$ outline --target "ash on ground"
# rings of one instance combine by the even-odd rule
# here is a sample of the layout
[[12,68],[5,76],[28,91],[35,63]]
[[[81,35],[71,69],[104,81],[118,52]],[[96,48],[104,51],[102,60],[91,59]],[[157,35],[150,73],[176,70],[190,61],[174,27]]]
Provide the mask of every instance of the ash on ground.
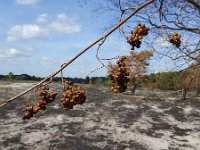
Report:
[[[46,111],[41,111],[29,120],[22,120],[22,105],[28,100],[34,103],[34,94],[28,94],[0,109],[0,150],[19,149],[49,149],[60,150],[64,149],[75,150],[157,150],[166,150],[170,149],[183,150],[199,150],[200,146],[200,103],[192,100],[184,101],[176,100],[176,98],[167,99],[163,95],[158,93],[146,92],[146,94],[133,96],[129,94],[112,94],[109,89],[101,87],[96,87],[89,85],[82,85],[83,89],[86,91],[87,97],[86,103],[82,105],[77,105],[73,110],[65,111],[60,103],[60,99],[62,91],[62,85],[55,83],[51,85],[51,90],[58,92],[58,96],[54,102],[48,105]],[[34,82],[25,83],[13,82],[1,82],[0,87],[0,99],[5,99],[23,91],[36,83]]]

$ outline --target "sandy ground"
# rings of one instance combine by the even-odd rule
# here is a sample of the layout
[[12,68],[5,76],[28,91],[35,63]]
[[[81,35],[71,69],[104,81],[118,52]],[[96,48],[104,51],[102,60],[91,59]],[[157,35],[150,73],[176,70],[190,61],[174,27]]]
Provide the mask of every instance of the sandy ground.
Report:
[[[5,107],[0,109],[0,150],[31,149],[35,149],[39,150],[43,149],[58,150],[56,149],[83,150],[99,150],[103,149],[108,150],[189,150],[200,150],[200,103],[195,101],[177,101],[172,98],[169,100],[162,100],[157,97],[155,93],[149,92],[150,95],[154,95],[154,97],[142,96],[135,96],[120,94],[112,94],[108,89],[100,87],[95,87],[84,85],[83,87],[87,93],[87,101],[85,104],[76,106],[73,110],[65,111],[59,103],[59,95],[54,103],[49,104],[46,111],[41,111],[28,121],[22,120],[22,104],[28,100],[33,101],[32,95],[30,94],[16,100]],[[36,83],[18,83],[4,82],[0,81],[0,99],[2,99],[10,97]],[[57,84],[53,84],[50,90],[56,90],[59,94],[62,91],[61,86]]]

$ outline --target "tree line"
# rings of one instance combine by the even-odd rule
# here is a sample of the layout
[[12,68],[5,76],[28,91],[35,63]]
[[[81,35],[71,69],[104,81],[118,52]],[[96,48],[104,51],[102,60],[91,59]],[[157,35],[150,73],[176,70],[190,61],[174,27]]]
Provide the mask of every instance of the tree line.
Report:
[[[163,72],[161,73],[154,73],[147,75],[142,75],[138,78],[141,78],[138,84],[138,88],[141,89],[147,88],[151,89],[166,90],[180,90],[181,88],[179,80],[180,74],[180,72]],[[111,82],[108,77],[93,77],[77,78],[65,77],[66,80],[71,81],[75,83],[91,84],[98,85],[107,86],[111,86]],[[39,81],[43,79],[42,77],[31,76],[27,74],[16,75],[11,72],[7,75],[0,75],[0,80],[22,80],[35,81]],[[61,81],[61,77],[55,77],[51,80],[55,82],[59,82]]]
[[[180,71],[172,72],[161,72],[157,73],[145,74],[137,76],[135,80],[138,82],[130,82],[129,85],[131,91],[132,91],[132,87],[136,87],[137,85],[137,89],[144,90],[144,89],[149,90],[164,90],[162,91],[170,90],[175,91],[179,90],[183,90],[182,95],[183,93],[183,98],[186,99],[186,93],[189,91],[194,91],[196,92],[196,96],[198,96],[200,92],[199,85],[199,79],[200,81],[199,74],[199,69],[197,69],[198,71],[198,75],[195,71],[194,73],[195,68],[188,68],[190,69]],[[64,77],[65,80],[70,81],[74,83],[87,84],[97,85],[106,86],[110,87],[112,84],[111,80],[107,77],[88,77],[88,76],[84,78],[79,78],[75,77],[75,78],[68,77]],[[36,81],[40,81],[45,78],[33,76],[31,76],[27,74],[15,75],[15,74],[11,72],[7,75],[0,75],[0,80],[8,80],[12,81],[15,80]],[[51,80],[54,82],[61,82],[61,77],[55,77]],[[136,91],[133,91],[133,95],[134,93]],[[193,71],[191,74],[191,70]]]

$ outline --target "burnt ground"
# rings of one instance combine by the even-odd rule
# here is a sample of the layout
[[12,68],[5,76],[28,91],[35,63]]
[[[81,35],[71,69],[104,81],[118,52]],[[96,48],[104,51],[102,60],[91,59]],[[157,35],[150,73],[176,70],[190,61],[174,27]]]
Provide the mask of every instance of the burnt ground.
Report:
[[[65,111],[60,104],[59,101],[60,96],[58,96],[56,101],[48,105],[47,110],[38,112],[34,117],[26,121],[22,120],[22,105],[28,99],[33,102],[32,95],[26,95],[9,104],[5,107],[0,109],[0,150],[31,149],[51,149],[55,150],[59,149],[82,150],[109,150],[113,149],[120,150],[200,150],[200,103],[192,100],[182,101],[171,98],[171,100],[164,100],[154,93],[150,92],[144,96],[136,96],[120,94],[112,94],[107,88],[84,85],[83,86],[87,94],[87,101],[85,104],[76,106],[73,110]],[[0,82],[0,99],[8,98],[36,83]],[[53,84],[51,87],[52,90],[56,90],[58,93],[62,93],[61,85]]]

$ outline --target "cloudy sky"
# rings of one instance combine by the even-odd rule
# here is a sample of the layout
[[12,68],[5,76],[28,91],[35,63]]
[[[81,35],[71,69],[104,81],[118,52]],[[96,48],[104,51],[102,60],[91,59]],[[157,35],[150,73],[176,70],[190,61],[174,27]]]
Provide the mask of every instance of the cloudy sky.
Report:
[[[83,0],[80,3],[79,0],[5,0],[0,2],[0,70],[0,74],[7,74],[12,71],[15,74],[20,74],[24,73],[43,77],[50,74],[60,67],[61,64],[74,56],[97,38],[107,31],[106,27],[109,27],[112,22],[110,15],[103,15],[101,18],[94,10],[100,1],[91,0],[85,4]],[[101,66],[99,62],[95,58],[97,46],[95,46],[83,55],[68,67],[64,70],[65,76],[76,77],[84,77],[93,70]],[[102,48],[100,54],[100,58],[110,58],[115,56],[128,54],[130,47],[120,35],[116,32],[109,37]],[[106,76],[106,69],[101,69],[90,76]],[[159,66],[157,66],[153,69],[159,70]]]

